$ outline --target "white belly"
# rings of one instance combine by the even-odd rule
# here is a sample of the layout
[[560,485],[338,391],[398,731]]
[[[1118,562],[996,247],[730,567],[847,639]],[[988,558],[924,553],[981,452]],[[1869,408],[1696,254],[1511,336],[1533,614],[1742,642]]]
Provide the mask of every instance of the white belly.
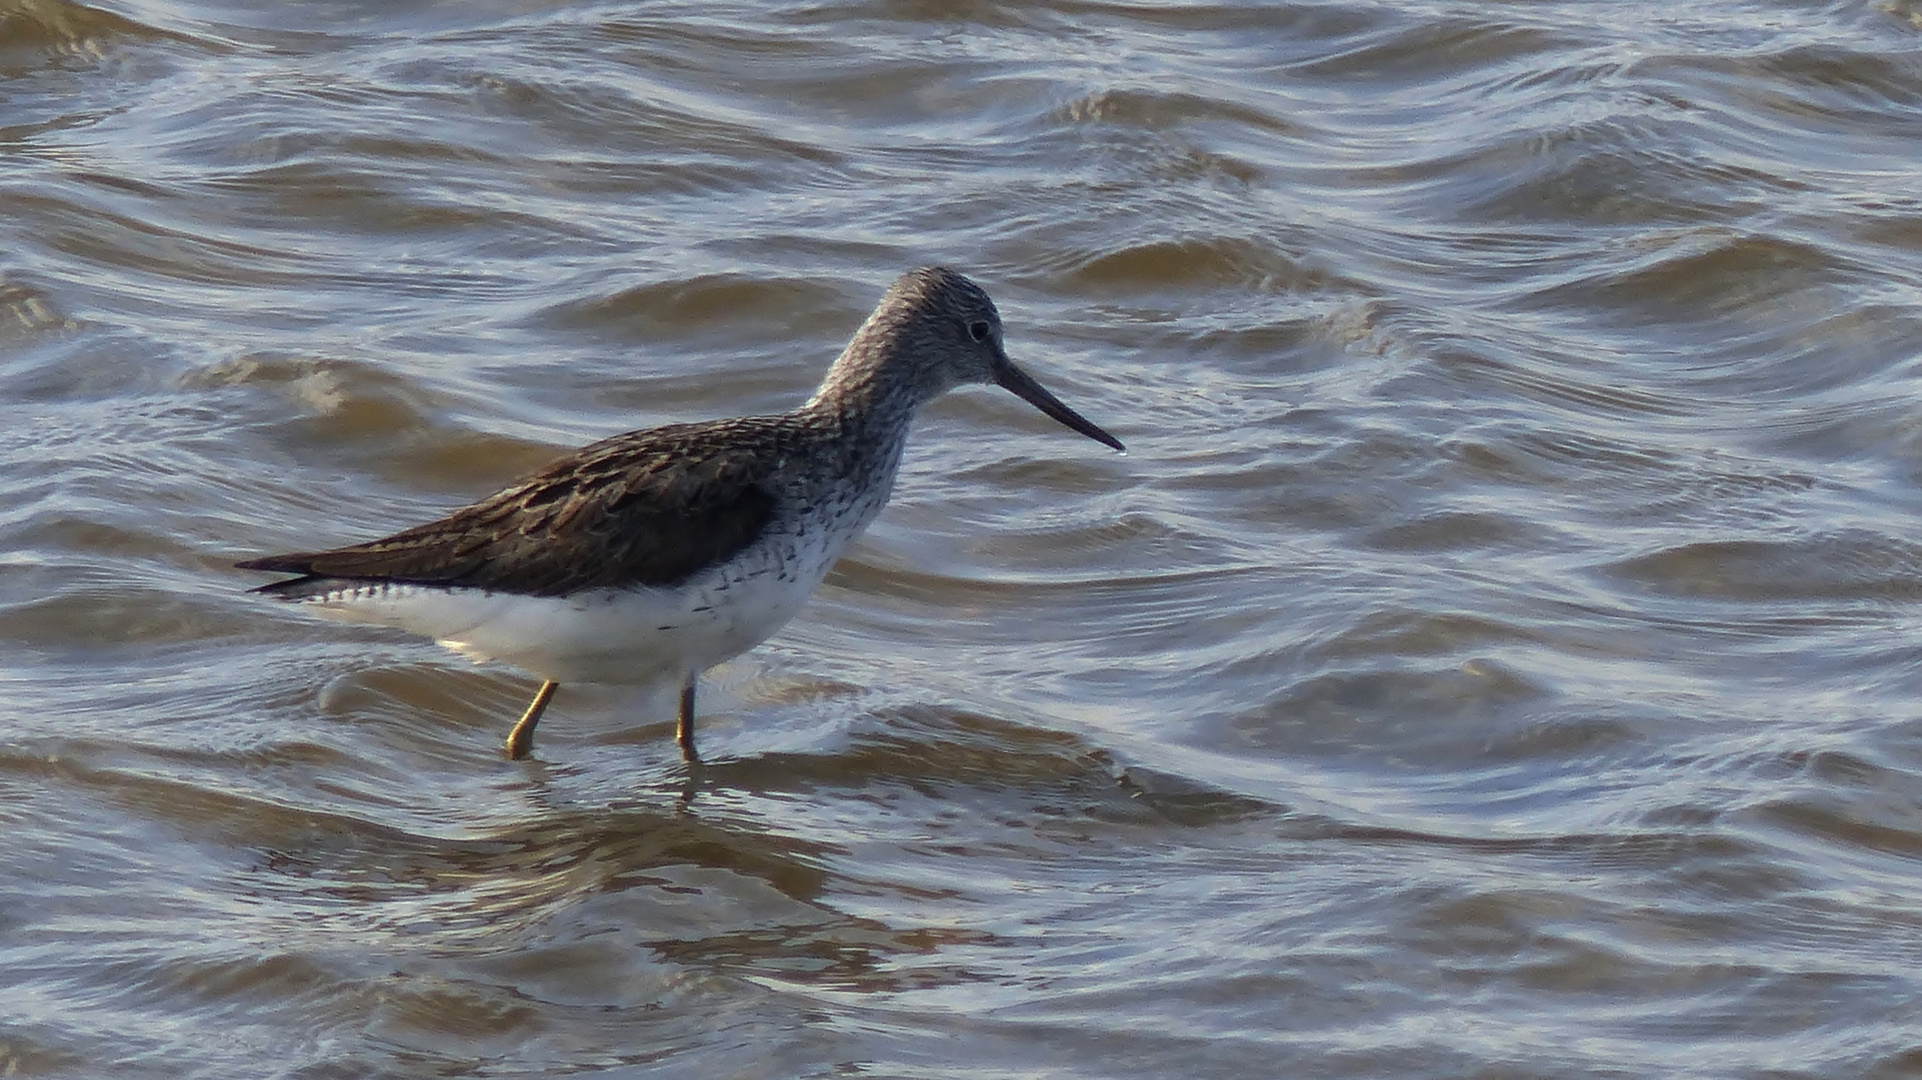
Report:
[[408,585],[359,585],[299,601],[304,608],[328,618],[390,626],[421,634],[476,660],[499,660],[551,681],[640,683],[683,678],[743,653],[772,635],[801,609],[838,554],[839,544],[803,544],[740,559],[671,588],[601,589],[563,597],[537,597],[501,592]]

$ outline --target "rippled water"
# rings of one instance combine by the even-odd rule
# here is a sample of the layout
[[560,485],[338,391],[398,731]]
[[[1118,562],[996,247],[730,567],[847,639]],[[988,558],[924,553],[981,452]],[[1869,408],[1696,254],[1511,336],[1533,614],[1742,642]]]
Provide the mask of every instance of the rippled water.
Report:
[[[0,847],[0,1074],[55,1077],[720,1076],[1897,1077],[1922,1071],[1922,305],[1922,6],[1892,2],[1001,4],[870,0],[812,5],[0,3]],[[794,625],[707,684],[702,779],[678,766],[667,696],[573,685],[555,702],[534,761],[504,762],[497,745],[533,684],[396,634],[308,621],[250,595],[235,558],[367,538],[448,510],[587,440],[652,423],[785,408],[802,397],[894,274],[933,260],[963,267],[1000,301],[1014,355],[1132,450],[1117,458],[995,391],[954,394],[923,417],[893,505]]]

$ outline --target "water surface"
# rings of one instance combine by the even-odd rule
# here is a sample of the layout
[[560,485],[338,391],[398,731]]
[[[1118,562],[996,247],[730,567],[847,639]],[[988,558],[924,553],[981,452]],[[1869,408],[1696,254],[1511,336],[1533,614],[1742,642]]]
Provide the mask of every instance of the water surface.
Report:
[[[46,1077],[730,1076],[1899,1077],[1922,1073],[1922,541],[1922,7],[1897,2],[996,4],[106,3],[0,0],[0,819],[0,1073]],[[929,261],[962,267],[998,298],[1016,358],[1131,449],[1116,457],[995,390],[953,394],[923,416],[892,506],[787,631],[705,684],[706,775],[692,783],[674,754],[670,695],[567,686],[527,763],[497,753],[533,683],[399,635],[308,620],[249,595],[236,558],[369,538],[447,511],[588,440],[651,424],[784,408],[802,398],[892,277]]]

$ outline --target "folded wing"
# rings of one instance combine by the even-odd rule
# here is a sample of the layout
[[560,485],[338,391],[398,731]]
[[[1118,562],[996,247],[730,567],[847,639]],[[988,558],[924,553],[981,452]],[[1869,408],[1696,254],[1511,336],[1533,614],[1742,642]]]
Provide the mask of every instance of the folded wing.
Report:
[[727,559],[753,541],[767,524],[775,502],[763,484],[779,460],[782,433],[771,427],[762,438],[745,437],[761,419],[716,422],[741,430],[731,438],[714,438],[714,423],[677,425],[618,436],[589,446],[508,489],[438,520],[381,539],[326,551],[284,554],[238,563],[241,568],[303,575],[256,590],[292,599],[333,591],[342,581],[470,587],[540,596],[628,584],[673,585],[702,567]]

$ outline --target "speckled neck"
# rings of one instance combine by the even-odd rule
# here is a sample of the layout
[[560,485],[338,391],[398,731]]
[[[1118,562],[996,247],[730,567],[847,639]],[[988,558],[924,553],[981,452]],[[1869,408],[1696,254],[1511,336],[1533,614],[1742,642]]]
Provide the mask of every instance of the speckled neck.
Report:
[[938,380],[938,369],[911,362],[912,351],[916,346],[910,314],[903,306],[883,303],[857,332],[824,377],[821,385],[801,410],[836,425],[846,438],[882,445],[903,440],[918,408],[951,388]]

